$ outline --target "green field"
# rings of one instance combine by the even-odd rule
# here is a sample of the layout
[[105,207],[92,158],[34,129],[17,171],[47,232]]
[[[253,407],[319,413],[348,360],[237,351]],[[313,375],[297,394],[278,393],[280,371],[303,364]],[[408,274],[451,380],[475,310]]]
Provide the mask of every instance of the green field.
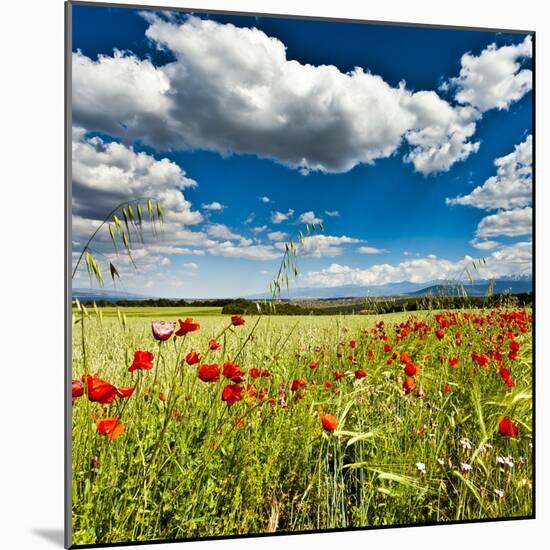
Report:
[[[91,308],[87,317],[75,310],[73,322],[73,379],[92,373],[119,388],[136,386],[133,394],[103,405],[84,396],[76,398],[72,409],[73,441],[73,543],[84,544],[400,524],[485,518],[520,517],[532,515],[532,352],[530,312],[509,309],[450,312],[438,321],[434,312],[372,316],[248,316],[244,326],[232,326],[230,317],[219,315],[220,308],[138,308],[123,308],[125,318],[118,319],[115,308],[104,308],[100,319]],[[151,319],[169,320],[194,316],[201,329],[160,343],[151,334]],[[243,382],[230,381],[221,374],[219,381],[205,382],[198,378],[198,366],[232,361],[243,370]],[[136,350],[148,350],[154,355],[153,369],[128,372]],[[114,439],[97,431],[102,418],[119,418],[125,430]],[[229,406],[221,397],[226,385],[240,386],[241,399]],[[514,438],[500,433],[501,416],[509,419],[519,431]],[[405,368],[409,362],[416,368],[411,392],[404,392]],[[324,429],[321,416],[331,414],[339,424],[333,431]],[[191,350],[199,353],[201,361],[191,367],[183,360]],[[472,352],[487,356],[488,364],[480,365],[473,359]],[[291,389],[293,380],[306,381],[297,391]],[[209,350],[211,338],[220,343],[220,350]],[[501,367],[509,370],[510,386],[503,379]],[[252,377],[253,368],[265,371],[265,376]],[[508,357],[511,346],[519,347],[515,356]],[[357,371],[365,371],[367,377],[357,378]],[[404,352],[411,360],[402,362]]]

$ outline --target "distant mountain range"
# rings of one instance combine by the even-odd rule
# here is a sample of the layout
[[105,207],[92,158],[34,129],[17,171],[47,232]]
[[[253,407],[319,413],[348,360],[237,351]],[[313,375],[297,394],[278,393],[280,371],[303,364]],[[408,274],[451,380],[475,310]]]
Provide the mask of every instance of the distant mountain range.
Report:
[[[281,299],[333,299],[340,298],[410,296],[445,296],[462,295],[456,284],[446,281],[431,281],[423,283],[404,282],[368,286],[346,285],[331,287],[310,287],[285,289],[281,294]],[[116,302],[128,300],[147,300],[155,297],[111,289],[91,289],[75,288],[72,292],[73,299],[77,298],[82,302],[89,302],[102,300]],[[519,276],[494,280],[493,294],[499,294],[507,292],[514,294],[532,291],[532,278],[528,276]],[[477,280],[471,283],[461,285],[469,296],[482,296],[486,294],[489,284],[489,280]],[[267,299],[271,296],[266,293],[244,296],[248,299]]]
[[[401,282],[367,286],[347,285],[320,288],[310,287],[285,289],[281,294],[282,299],[320,299],[397,296],[427,296],[431,295],[450,296],[462,294],[456,284],[448,281],[431,281],[422,283]],[[528,276],[519,276],[494,280],[493,294],[499,294],[505,292],[509,292],[514,294],[532,291],[532,278]],[[489,280],[478,280],[471,283],[461,285],[469,296],[483,296],[487,291],[489,284]],[[248,299],[257,299],[270,298],[267,293],[247,296]]]
[[74,288],[72,291],[72,299],[76,298],[83,303],[102,300],[115,302],[129,300],[145,300],[152,297],[133,293],[111,289],[92,289]]

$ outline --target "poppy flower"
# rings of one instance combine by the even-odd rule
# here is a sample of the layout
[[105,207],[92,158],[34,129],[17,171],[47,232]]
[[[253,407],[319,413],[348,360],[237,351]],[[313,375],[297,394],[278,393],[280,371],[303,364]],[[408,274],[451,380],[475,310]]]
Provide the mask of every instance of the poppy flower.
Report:
[[187,318],[183,322],[180,318],[178,321],[179,325],[179,329],[174,333],[178,336],[184,336],[188,333],[193,332],[199,330],[201,325],[198,323],[193,322],[192,318]]
[[354,374],[355,374],[355,378],[359,379],[367,377],[367,373],[363,370],[359,369],[361,370],[356,370]]
[[244,380],[244,373],[239,366],[230,362],[225,362],[223,365],[223,376],[238,384]]
[[90,401],[97,402],[103,405],[109,404],[119,396],[119,391],[117,387],[101,379],[96,375],[88,375],[86,380],[87,394]]
[[213,351],[219,350],[221,348],[221,344],[217,342],[213,339],[212,339],[210,340],[209,341],[209,349]]
[[349,343],[350,348],[354,349],[354,347],[355,349],[357,344],[356,340],[351,340]]
[[318,362],[314,361],[311,361],[308,366],[309,366],[310,369],[314,369],[318,367]]
[[473,360],[480,366],[485,366],[490,362],[490,358],[487,355],[483,354],[479,354],[473,351],[472,356]]
[[147,351],[138,350],[134,352],[134,359],[132,365],[128,369],[129,372],[132,372],[136,370],[150,370],[154,368],[152,363],[154,356],[151,352]]
[[435,331],[435,334],[438,339],[441,340],[443,339],[445,335],[445,331],[444,330],[440,328]]
[[328,379],[325,383],[325,387],[326,389],[330,389],[332,386],[332,384]]
[[220,377],[220,370],[217,364],[203,364],[198,370],[198,375],[200,379],[205,382],[217,382]]
[[294,379],[291,384],[291,390],[293,391],[297,391],[299,388],[304,387],[305,387],[307,383],[305,379],[301,378],[303,379]]
[[444,385],[442,389],[443,392],[445,393],[449,393],[451,391],[451,387],[448,385]]
[[384,352],[387,353],[391,352],[392,350],[392,349],[391,345],[387,344],[386,343],[383,347]]
[[109,417],[97,421],[96,425],[98,431],[101,435],[106,436],[110,439],[113,440],[119,437],[125,431],[125,427],[120,423],[120,419],[117,417]]
[[405,394],[407,394],[414,390],[416,387],[416,381],[412,378],[407,376],[404,381],[403,384],[403,390]]
[[251,378],[256,379],[260,376],[260,371],[258,368],[254,367],[253,367],[249,369],[248,373]]
[[324,429],[329,432],[332,432],[338,427],[339,423],[337,419],[333,416],[330,414],[326,414],[322,413],[321,416],[321,422]]
[[457,358],[455,357],[451,357],[449,360],[450,365],[454,368],[458,368],[459,366],[459,362]]
[[242,387],[238,384],[230,384],[223,388],[222,395],[222,400],[227,403],[228,406],[232,406],[236,401],[240,401],[242,398]]
[[513,340],[512,342],[511,340],[509,347],[511,352],[518,352],[520,349],[520,345],[517,341]]
[[191,351],[186,355],[185,360],[188,365],[192,365],[196,364],[200,361],[200,357],[198,353],[194,351]]
[[412,361],[410,356],[407,352],[403,352],[400,357],[400,361],[403,363],[409,363]]
[[499,372],[500,376],[502,377],[506,384],[509,388],[513,387],[513,382],[510,371],[504,367],[500,367]]
[[117,388],[117,391],[118,397],[124,398],[129,397],[134,393],[135,387],[126,387],[122,388]]
[[81,397],[84,393],[84,384],[82,381],[78,380],[72,380],[72,401],[74,402],[76,398]]
[[416,367],[413,363],[409,363],[404,367],[404,371],[407,376],[414,376],[418,374],[419,370],[417,366]]
[[167,340],[171,337],[174,332],[175,328],[175,323],[171,322],[159,321],[152,321],[152,330],[153,336],[156,340],[161,341]]
[[239,315],[232,315],[231,318],[231,322],[233,326],[241,326],[245,324],[245,320]]
[[334,380],[337,381],[339,380],[343,377],[343,373],[340,371],[338,370],[333,373],[334,377]]
[[510,418],[506,417],[500,417],[499,426],[499,431],[502,436],[514,439],[516,439],[519,433],[519,428]]

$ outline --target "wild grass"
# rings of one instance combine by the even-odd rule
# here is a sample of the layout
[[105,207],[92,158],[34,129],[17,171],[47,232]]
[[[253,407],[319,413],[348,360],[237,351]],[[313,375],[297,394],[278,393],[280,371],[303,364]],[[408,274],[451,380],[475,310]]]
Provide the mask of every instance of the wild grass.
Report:
[[[183,337],[159,343],[151,336],[150,312],[118,319],[107,309],[101,319],[95,314],[82,318],[77,311],[73,328],[73,379],[92,373],[119,387],[135,386],[134,395],[105,406],[89,401],[85,395],[75,400],[72,410],[72,485],[73,543],[82,544],[215,536],[489,518],[522,517],[532,514],[532,476],[531,327],[524,333],[508,323],[474,323],[461,315],[440,340],[433,334],[437,325],[432,312],[375,316],[280,317],[276,316],[246,317],[246,325],[233,327],[227,316],[200,316],[201,329]],[[218,382],[206,383],[197,378],[197,368],[202,363],[222,365],[227,360],[238,364],[246,374],[251,367],[269,371],[269,376],[243,380],[243,399],[230,407],[221,400],[222,388],[231,382],[222,377]],[[500,344],[490,341],[510,329],[521,346],[515,361],[504,355],[503,364],[512,372],[513,388],[506,387],[493,360],[484,368],[472,361],[472,352],[486,353]],[[419,370],[416,389],[407,395],[403,390],[403,364],[398,357],[387,364],[393,353],[407,352]],[[95,422],[103,416],[120,418],[126,430],[114,441],[98,433]],[[135,349],[150,350],[154,355],[154,370],[128,372]],[[424,335],[414,331],[397,340],[395,324],[424,320],[433,329]],[[517,440],[499,434],[499,419],[505,415],[520,427]],[[332,414],[340,423],[335,431],[324,431],[319,417],[322,411]],[[191,367],[182,360],[190,350],[200,352],[200,364]],[[289,387],[294,379],[307,379],[307,386],[293,393]],[[246,393],[248,382],[265,395],[263,401]],[[216,337],[222,348],[210,351],[208,341]],[[478,310],[473,316],[491,319],[490,310]],[[369,376],[358,380],[353,372],[363,368]],[[457,357],[460,367],[451,368],[449,358]],[[163,308],[158,311],[166,320],[174,317]],[[334,374],[338,369],[345,375],[336,382]],[[383,344],[392,345],[392,353],[383,351]],[[386,323],[383,329],[374,327],[381,319]],[[508,351],[508,336],[501,345]],[[454,334],[460,332],[460,346]]]

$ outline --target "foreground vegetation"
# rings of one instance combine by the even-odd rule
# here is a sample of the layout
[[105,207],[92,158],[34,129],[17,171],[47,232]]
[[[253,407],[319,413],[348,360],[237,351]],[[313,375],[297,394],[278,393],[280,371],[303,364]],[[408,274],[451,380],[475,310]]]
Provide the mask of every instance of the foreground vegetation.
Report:
[[[170,325],[155,325],[155,339],[149,320],[105,310],[103,315],[76,309],[73,323],[73,543],[80,544],[212,536],[486,518],[521,517],[532,514],[532,404],[531,319],[529,310],[501,306],[471,311],[399,313],[371,316],[207,316],[188,321],[180,309],[179,337],[174,335]],[[167,320],[175,317],[163,308],[156,312]]]

